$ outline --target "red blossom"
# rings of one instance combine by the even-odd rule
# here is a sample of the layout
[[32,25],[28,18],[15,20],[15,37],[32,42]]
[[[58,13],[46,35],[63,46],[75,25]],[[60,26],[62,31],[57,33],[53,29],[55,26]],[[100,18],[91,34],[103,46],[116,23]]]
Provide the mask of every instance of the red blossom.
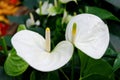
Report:
[[0,23],[0,36],[5,36],[9,27],[9,25],[4,23]]
[[10,3],[13,4],[17,4],[18,0],[10,0]]
[[1,45],[0,48],[1,51],[3,49]]

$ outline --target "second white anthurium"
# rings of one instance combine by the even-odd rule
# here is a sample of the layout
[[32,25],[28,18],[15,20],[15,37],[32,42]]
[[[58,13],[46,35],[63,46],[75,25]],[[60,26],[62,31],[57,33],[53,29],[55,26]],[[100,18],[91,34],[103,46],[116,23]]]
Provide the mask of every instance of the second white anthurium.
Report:
[[[39,3],[39,7],[36,11],[37,14],[43,15],[47,15],[48,13],[48,8],[54,5],[52,4],[47,1],[44,2],[44,4],[41,0]],[[42,3],[43,3],[43,4],[42,5]]]
[[18,55],[22,58],[31,66],[37,70],[45,72],[52,71],[58,69],[63,66],[71,59],[73,52],[73,47],[72,43],[71,43],[68,41],[62,41],[59,43],[57,45],[51,52],[50,49],[50,30],[48,27],[46,30],[46,35],[45,39],[39,34],[35,32],[28,30],[23,30],[18,32],[13,36],[11,41],[13,45],[16,50]]
[[98,17],[94,15],[90,14],[81,14],[74,16],[68,24],[66,30],[66,32],[65,37],[66,35],[66,40],[67,40],[73,43],[75,46],[76,47],[89,56],[95,59],[97,59],[101,58],[104,54],[108,46],[109,42],[109,33],[107,25]]
[[28,28],[34,25],[39,26],[40,25],[40,21],[38,19],[35,23],[35,21],[32,13],[30,13],[30,18],[26,20],[26,25]]

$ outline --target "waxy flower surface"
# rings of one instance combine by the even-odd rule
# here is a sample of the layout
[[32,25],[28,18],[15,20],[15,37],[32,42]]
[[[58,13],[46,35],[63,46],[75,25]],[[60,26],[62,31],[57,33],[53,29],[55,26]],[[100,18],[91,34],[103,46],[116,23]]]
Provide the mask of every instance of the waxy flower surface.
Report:
[[38,70],[46,72],[55,70],[63,66],[71,59],[73,52],[73,45],[68,41],[62,41],[56,45],[56,46],[51,52],[50,49],[50,31],[48,27],[46,30],[46,34],[45,39],[39,34],[35,32],[27,30],[23,30],[19,32],[16,33],[12,38],[12,43],[17,52],[18,55],[26,61],[29,65]]
[[81,15],[74,16],[68,24],[66,30],[66,35],[65,33],[66,39],[67,40],[73,43],[75,46],[76,47],[89,56],[95,59],[97,59],[101,58],[104,54],[108,46],[109,42],[109,33],[107,25],[98,17],[94,15],[90,14],[79,14]]

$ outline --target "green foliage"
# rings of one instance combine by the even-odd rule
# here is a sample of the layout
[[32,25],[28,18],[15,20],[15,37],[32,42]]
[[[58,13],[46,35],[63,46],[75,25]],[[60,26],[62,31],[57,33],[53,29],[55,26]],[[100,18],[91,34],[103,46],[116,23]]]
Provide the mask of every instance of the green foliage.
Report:
[[91,58],[80,51],[79,50],[79,55],[81,62],[81,77],[79,77],[83,79],[81,80],[84,80],[85,78],[85,80],[90,78],[90,80],[92,79],[91,77],[93,77],[94,80],[95,77],[95,80],[99,79],[97,80],[99,80],[103,78],[110,80],[110,79],[114,80],[114,76],[112,66],[109,65],[111,64],[109,64],[104,60],[101,59],[97,60]]
[[18,27],[17,31],[25,30],[26,28],[27,27],[23,24],[20,24]]
[[[49,72],[48,74],[46,73],[45,73],[34,71],[33,70],[30,76],[30,80],[60,80],[59,76],[58,71]],[[41,75],[42,75],[42,76],[41,77]]]
[[33,8],[38,6],[38,0],[23,0],[23,5],[24,5],[30,9],[34,9]]
[[83,78],[82,80],[113,80],[115,79],[111,79],[105,76],[98,74],[92,74],[90,75],[89,75]]
[[12,76],[17,76],[21,74],[28,68],[28,64],[17,55],[16,56],[16,52],[15,49],[12,49],[9,53],[4,65],[5,72],[9,75]]
[[20,24],[24,24],[24,22],[28,17],[28,15],[23,15],[21,16],[8,16],[8,19],[12,22]]
[[103,19],[106,19],[118,21],[120,22],[120,20],[110,12],[104,9],[95,7],[86,6],[85,8],[85,12],[88,13],[96,15]]
[[114,72],[115,71],[120,68],[120,54],[118,52],[117,59],[116,57],[113,67]]

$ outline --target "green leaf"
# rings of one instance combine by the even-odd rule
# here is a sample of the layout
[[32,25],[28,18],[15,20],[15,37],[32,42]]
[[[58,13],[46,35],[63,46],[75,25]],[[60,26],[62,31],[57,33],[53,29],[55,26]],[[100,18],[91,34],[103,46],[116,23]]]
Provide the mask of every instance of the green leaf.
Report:
[[99,74],[107,76],[111,76],[109,75],[112,74],[113,71],[111,66],[105,61],[101,59],[99,60],[95,60],[91,58],[88,60],[88,63],[86,69],[84,71],[84,75],[88,75],[92,73],[93,74],[94,73],[95,74]]
[[17,57],[15,49],[12,49],[8,55],[8,56],[5,62],[4,67],[6,73],[11,76],[17,76],[21,74],[28,68],[28,64],[18,56]]
[[30,16],[26,15],[22,15],[24,16],[8,16],[8,19],[12,22],[14,22],[20,24],[24,24],[24,23],[28,18]]
[[101,18],[102,19],[106,19],[118,21],[120,22],[120,20],[110,12],[106,10],[101,8],[95,7],[86,6],[85,8],[85,12],[88,13],[93,14]]
[[36,80],[35,71],[31,71],[33,72],[30,74],[30,80]]
[[45,30],[43,28],[39,27],[30,27],[28,30],[34,31],[42,35],[46,34],[45,33]]
[[[9,36],[4,36],[5,41],[7,46],[11,47],[12,45],[11,46],[11,41],[10,41],[12,36],[7,35]],[[2,45],[1,39],[0,41],[0,45]]]
[[30,9],[32,9],[40,5],[38,3],[39,0],[24,0],[23,3],[23,5]]
[[87,55],[82,52],[83,51],[78,50],[78,52],[80,59],[81,66],[79,67],[81,68],[80,71],[81,75],[80,73],[81,77],[82,75],[84,72],[84,71],[86,68],[89,58]]
[[32,71],[31,75],[30,76],[30,80],[60,80],[58,73],[58,71],[55,71],[47,73],[36,71]]
[[[101,59],[97,60],[91,58],[80,51],[79,50],[79,55],[81,62],[81,71],[82,69],[81,77],[85,77],[91,75],[92,74],[96,74],[105,76],[109,78],[112,78],[112,80],[114,75],[113,74],[113,70],[109,63],[104,60]],[[83,67],[84,65],[84,69]]]
[[114,80],[112,79],[111,79],[105,76],[97,74],[93,74],[89,75],[85,77],[82,79],[80,80]]
[[112,48],[108,48],[105,53],[104,56],[108,56],[111,57],[109,56],[116,57],[117,55],[117,54]]
[[58,73],[58,71],[52,71],[54,72],[49,72],[48,75],[48,80],[60,80]]
[[119,69],[120,67],[120,54],[118,54],[117,59],[116,57],[113,67],[114,72],[115,71]]
[[20,24],[18,27],[17,32],[22,30],[26,30],[26,26],[24,24]]

